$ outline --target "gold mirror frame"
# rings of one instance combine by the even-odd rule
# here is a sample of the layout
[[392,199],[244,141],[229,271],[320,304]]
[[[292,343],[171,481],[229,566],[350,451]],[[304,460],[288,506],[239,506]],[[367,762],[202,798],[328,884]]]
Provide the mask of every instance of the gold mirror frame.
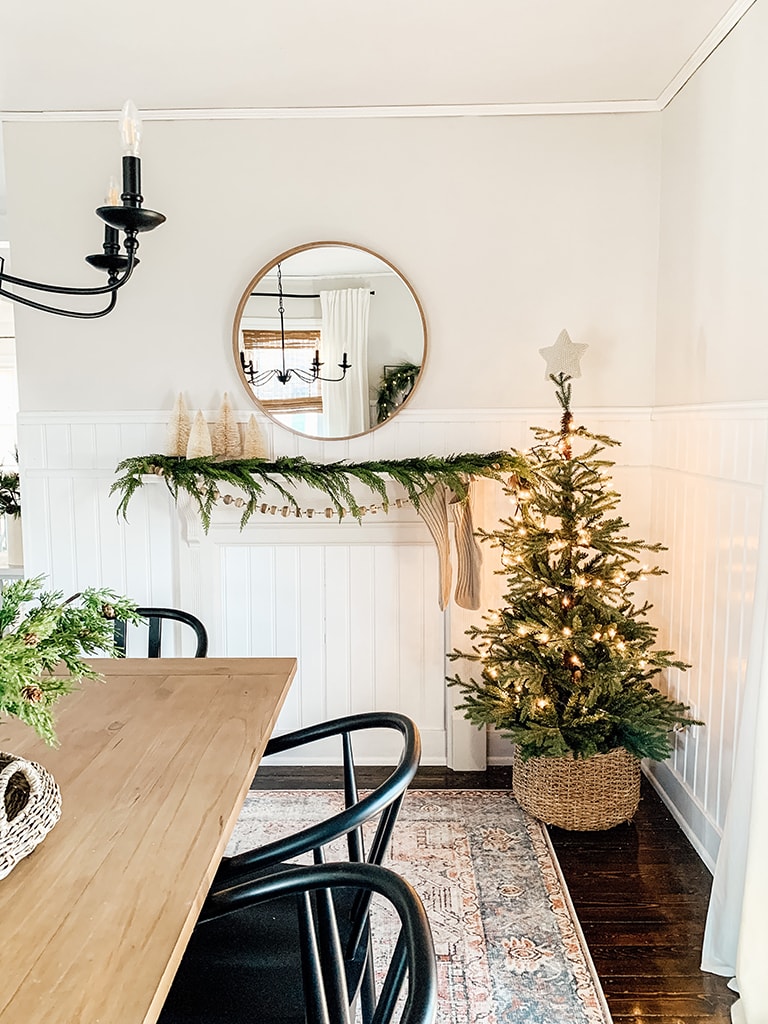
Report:
[[[258,408],[275,423],[297,435],[317,440],[343,440],[366,435],[385,425],[405,407],[411,399],[423,377],[428,351],[426,318],[419,298],[408,280],[395,265],[375,251],[355,243],[336,241],[318,241],[297,246],[282,253],[265,264],[251,279],[240,300],[235,314],[233,328],[233,350],[235,366],[246,393]],[[313,433],[291,425],[283,418],[292,413],[284,413],[280,418],[255,393],[255,385],[249,383],[245,370],[244,362],[246,353],[242,337],[242,323],[248,304],[257,285],[279,265],[299,254],[330,247],[346,249],[365,254],[382,264],[389,276],[394,275],[405,288],[415,307],[411,329],[415,340],[417,323],[420,328],[421,342],[421,368],[410,390],[388,417],[380,422],[371,423],[368,428],[355,433],[337,434]],[[334,373],[335,367],[325,366],[323,373]],[[336,386],[334,381],[320,385],[326,389]],[[337,274],[340,279],[353,276],[351,272]],[[284,292],[290,292],[290,285],[284,285]],[[371,290],[375,294],[376,285],[374,279]],[[314,341],[304,343],[316,347]],[[317,278],[325,276],[318,271]],[[365,276],[359,273],[354,276]]]

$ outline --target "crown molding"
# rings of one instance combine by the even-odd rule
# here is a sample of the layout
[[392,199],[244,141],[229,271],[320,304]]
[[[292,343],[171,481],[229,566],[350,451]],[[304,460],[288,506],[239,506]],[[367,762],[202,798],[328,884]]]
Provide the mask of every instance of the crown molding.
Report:
[[[324,119],[355,119],[547,116],[657,112],[659,108],[656,100],[638,100],[538,103],[411,105],[326,107],[141,109],[141,116],[143,121],[194,121]],[[0,122],[111,122],[119,118],[119,112],[108,110],[84,111],[0,111]]]
[[681,68],[658,97],[656,109],[663,110],[686,84],[735,27],[757,0],[737,0]]

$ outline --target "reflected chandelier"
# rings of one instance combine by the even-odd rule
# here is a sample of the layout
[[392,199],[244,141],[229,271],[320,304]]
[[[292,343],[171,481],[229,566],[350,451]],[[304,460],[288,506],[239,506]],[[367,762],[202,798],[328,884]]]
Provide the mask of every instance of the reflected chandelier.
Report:
[[[45,312],[75,318],[92,319],[104,316],[115,308],[118,290],[128,281],[139,260],[136,256],[138,233],[152,230],[166,220],[163,214],[142,208],[140,152],[141,123],[134,104],[128,100],[123,108],[120,127],[123,144],[122,169],[122,206],[118,204],[117,185],[112,178],[106,203],[94,211],[105,222],[103,252],[85,257],[90,266],[107,273],[107,284],[99,287],[84,288],[49,285],[13,276],[4,272],[4,260],[0,257],[0,296]],[[102,308],[92,311],[84,311],[45,304],[6,289],[5,285],[65,296],[109,296],[107,304]],[[126,233],[121,254],[120,231]]]
[[317,381],[336,382],[343,380],[351,366],[344,351],[342,363],[337,364],[342,371],[341,377],[333,378],[322,376],[320,370],[324,364],[319,361],[319,350],[315,349],[314,356],[309,369],[286,367],[286,355],[283,294],[282,284],[281,263],[277,262],[278,310],[280,321],[281,353],[281,366],[259,372],[255,370],[252,359],[246,361],[244,353],[240,353],[241,366],[249,384],[257,387],[275,378],[281,383],[286,385],[293,376],[306,383]]

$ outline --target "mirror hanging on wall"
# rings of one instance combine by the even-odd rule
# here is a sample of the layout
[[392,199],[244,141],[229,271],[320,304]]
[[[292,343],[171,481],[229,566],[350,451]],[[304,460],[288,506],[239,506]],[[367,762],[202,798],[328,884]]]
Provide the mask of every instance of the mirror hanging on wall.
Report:
[[315,438],[345,438],[366,434],[398,413],[418,385],[426,355],[426,326],[422,307],[410,284],[390,262],[368,249],[344,242],[316,242],[292,249],[274,258],[254,276],[241,298],[234,321],[233,342],[237,368],[248,394],[267,415],[292,431]]

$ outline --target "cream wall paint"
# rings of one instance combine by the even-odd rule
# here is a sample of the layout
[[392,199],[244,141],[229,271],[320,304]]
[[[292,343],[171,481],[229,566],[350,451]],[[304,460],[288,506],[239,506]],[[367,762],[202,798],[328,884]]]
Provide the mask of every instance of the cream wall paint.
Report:
[[731,789],[745,679],[761,668],[748,662],[754,595],[763,585],[758,575],[761,517],[768,490],[766,435],[768,358],[764,338],[767,315],[768,227],[768,145],[763,127],[768,113],[768,76],[764,56],[768,42],[768,6],[757,3],[662,114],[662,142],[658,325],[653,434],[651,533],[667,540],[669,577],[653,594],[664,627],[660,639],[682,653],[694,667],[673,683],[673,691],[691,704],[708,725],[677,736],[673,761],[651,767],[653,780],[710,867],[715,863]]
[[[538,348],[551,344],[564,326],[576,341],[589,343],[577,400],[589,405],[648,404],[652,395],[658,217],[659,119],[655,114],[583,117],[147,122],[143,169],[146,204],[165,213],[169,222],[141,242],[141,263],[111,316],[91,323],[58,319],[21,308],[18,317],[21,410],[154,409],[168,407],[181,389],[200,407],[216,407],[223,389],[241,395],[231,356],[231,324],[239,296],[257,267],[292,245],[319,239],[341,239],[371,247],[393,261],[410,280],[426,308],[431,349],[425,378],[411,408],[496,408],[550,404],[551,394]],[[93,281],[93,272],[80,259],[100,246],[98,221],[91,215],[119,161],[117,130],[112,124],[11,123],[4,126],[15,272],[58,281]]]
[[764,60],[768,39],[768,6],[756,3],[715,53],[663,113],[663,158],[659,276],[658,344],[655,391],[657,404],[761,400],[768,394],[765,327],[768,322],[768,137],[764,127],[768,120],[768,63]]

